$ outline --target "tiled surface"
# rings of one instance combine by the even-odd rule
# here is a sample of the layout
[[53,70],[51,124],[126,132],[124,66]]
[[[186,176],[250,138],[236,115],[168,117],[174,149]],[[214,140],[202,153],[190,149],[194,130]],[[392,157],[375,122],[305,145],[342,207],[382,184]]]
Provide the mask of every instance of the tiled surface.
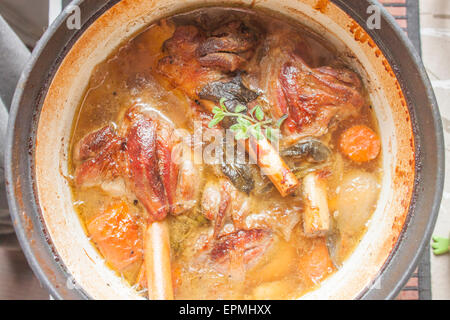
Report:
[[406,28],[407,22],[407,16],[406,18],[407,13],[405,5],[407,1],[408,0],[380,0],[387,8],[387,9],[396,19],[398,23],[401,28]]
[[[414,10],[418,9],[413,7],[417,5],[417,0],[378,0],[384,5],[387,10],[396,20],[399,25],[410,38],[414,45],[418,48],[420,47],[420,41],[418,29],[419,22],[418,21],[418,15],[414,16]],[[398,300],[417,300],[421,298],[426,299],[430,298],[429,294],[430,290],[429,272],[428,277],[424,277],[428,268],[425,266],[429,266],[429,259],[428,255],[424,255],[417,270],[416,270],[402,290],[396,298]],[[423,278],[419,279],[419,268],[421,269],[420,273]],[[419,286],[422,288],[419,294]]]
[[[440,212],[434,234],[446,237],[450,237],[450,60],[449,56],[450,48],[450,0],[420,0],[421,33],[423,58],[425,66],[434,87],[443,121],[446,149],[446,172],[444,194],[441,207]],[[432,295],[433,299],[450,299],[450,253],[442,256],[437,256],[431,255],[431,269]]]

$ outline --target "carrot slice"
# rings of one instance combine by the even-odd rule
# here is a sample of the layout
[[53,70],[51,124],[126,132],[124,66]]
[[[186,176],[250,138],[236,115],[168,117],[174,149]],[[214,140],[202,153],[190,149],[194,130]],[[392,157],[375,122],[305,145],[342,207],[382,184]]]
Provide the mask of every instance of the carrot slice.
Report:
[[340,146],[341,152],[352,160],[356,162],[366,162],[372,160],[376,158],[380,152],[381,148],[381,143],[379,138],[373,130],[368,127],[364,125],[357,125],[348,129],[341,135],[340,140]]
[[300,257],[300,261],[299,265],[300,269],[300,273],[304,279],[312,284],[317,284],[325,278],[335,270],[335,268],[329,255],[328,249],[326,245],[326,241],[325,238],[318,238],[313,241],[313,245],[311,249]]
[[102,254],[110,265],[117,270],[121,271],[136,261],[142,258],[143,251],[142,238],[139,227],[134,218],[129,211],[128,205],[122,201],[112,203],[104,211],[104,212],[92,219],[87,225],[88,231],[92,239],[96,244]]

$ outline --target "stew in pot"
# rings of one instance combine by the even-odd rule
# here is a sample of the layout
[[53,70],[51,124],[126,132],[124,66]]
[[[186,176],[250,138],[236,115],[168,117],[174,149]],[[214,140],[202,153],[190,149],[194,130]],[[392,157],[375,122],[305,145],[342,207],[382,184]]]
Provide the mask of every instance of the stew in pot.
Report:
[[[320,285],[322,281],[338,270],[356,247],[366,229],[377,202],[381,176],[381,144],[375,116],[360,76],[347,65],[340,53],[318,35],[301,26],[268,12],[223,8],[207,8],[180,14],[158,21],[121,46],[94,70],[73,125],[70,165],[74,207],[79,214],[88,235],[109,266],[144,296],[152,296],[150,291],[161,275],[152,272],[158,250],[168,250],[168,263],[160,268],[170,282],[168,298],[183,299],[284,299],[297,298]],[[157,236],[153,227],[159,224],[168,235],[167,239],[161,238],[161,248],[151,244]]]

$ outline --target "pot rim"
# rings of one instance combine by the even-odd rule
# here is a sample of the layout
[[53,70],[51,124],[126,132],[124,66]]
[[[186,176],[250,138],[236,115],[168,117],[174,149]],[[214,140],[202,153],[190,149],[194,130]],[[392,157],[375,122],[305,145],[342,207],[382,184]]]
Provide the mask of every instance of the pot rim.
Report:
[[[421,238],[419,242],[405,241],[409,235],[414,234],[419,225],[415,222],[417,215],[417,203],[421,198],[424,187],[420,188],[421,178],[431,168],[424,166],[423,144],[417,139],[422,135],[418,132],[417,123],[412,127],[415,140],[415,148],[416,156],[414,189],[406,220],[396,244],[379,273],[372,283],[380,283],[386,287],[378,290],[371,290],[367,288],[360,294],[359,299],[394,299],[405,285],[417,267],[427,245],[430,241],[439,211],[444,187],[445,167],[445,149],[442,122],[435,94],[422,60],[414,46],[406,34],[399,26],[394,17],[376,0],[365,0],[371,5],[380,5],[382,17],[387,23],[406,51],[407,55],[413,60],[415,70],[419,76],[425,88],[428,101],[431,107],[432,122],[436,129],[434,132],[437,146],[436,155],[436,179],[433,187],[435,191],[429,216]],[[392,57],[389,53],[389,48],[383,48],[380,44],[380,36],[372,30],[367,30],[364,25],[357,21],[372,38],[388,59],[390,66],[394,65]],[[348,13],[353,11],[351,4],[344,0],[331,0]],[[404,251],[412,251],[411,259],[401,258]],[[395,282],[383,283],[383,281],[390,280],[392,276],[400,279]],[[408,109],[413,116],[415,110],[411,109],[412,102],[408,100]],[[399,82],[403,85],[399,72],[395,70],[395,74],[399,78]],[[422,122],[421,118],[415,117],[414,122]],[[426,137],[428,142],[431,137]]]
[[[373,283],[362,291],[357,298],[368,299],[394,298],[404,285],[416,267],[426,245],[429,241],[438,215],[443,189],[445,170],[443,128],[435,96],[432,87],[420,58],[412,44],[391,15],[382,7],[381,12],[382,21],[392,32],[391,37],[395,37],[399,42],[399,47],[403,49],[406,57],[411,59],[413,64],[410,68],[417,73],[430,109],[428,113],[435,131],[433,137],[424,136],[423,127],[431,124],[428,120],[414,116],[413,121],[416,155],[415,179],[412,202],[409,206],[407,220],[404,224],[399,238],[375,280],[382,282],[382,288],[375,289]],[[26,163],[23,171],[19,170],[21,164],[13,163],[14,150],[20,142],[15,135],[16,130],[22,131],[27,128],[18,129],[17,119],[20,108],[26,108],[22,102],[24,94],[30,85],[29,79],[35,69],[39,59],[58,31],[65,28],[64,24],[71,11],[65,10],[47,30],[36,46],[20,78],[14,97],[9,118],[5,160],[5,171],[9,206],[16,233],[29,264],[43,285],[55,299],[62,299],[66,296],[60,293],[61,287],[53,282],[65,283],[70,274],[66,269],[63,261],[55,261],[59,254],[52,248],[51,239],[45,239],[45,225],[39,212],[32,171],[35,131],[43,101],[40,95],[34,101],[32,123],[26,135],[33,144],[24,156]],[[49,83],[55,74],[62,60],[72,45],[97,17],[116,4],[120,0],[111,0],[107,2],[98,1],[90,7],[88,20],[82,22],[81,30],[65,30],[68,35],[66,44],[58,44],[59,50],[48,65],[50,71],[39,89],[40,94],[45,97],[48,88],[45,84]],[[391,66],[396,64],[394,60],[396,55],[385,44],[378,31],[367,29],[364,23],[355,18],[361,16],[354,10],[359,6],[378,4],[375,0],[333,0],[331,1],[352,17],[373,39],[386,56]],[[33,228],[38,234],[42,246],[47,248],[47,256],[53,258],[51,271],[58,280],[52,279],[36,257],[34,248],[27,233],[27,223],[24,212],[35,218]],[[430,161],[425,157],[427,148],[419,143],[426,140],[428,145],[432,139],[437,148],[435,158]],[[15,173],[18,169],[26,185],[28,192],[25,197],[17,192],[18,183]],[[393,68],[407,97],[408,81],[401,79],[402,71]],[[427,185],[427,192],[425,195],[421,177],[432,175],[433,185]],[[89,298],[89,294],[80,289],[75,289],[73,294],[73,298]],[[408,109],[413,116],[418,106],[409,100]],[[88,1],[76,0],[70,4],[80,6]],[[418,212],[423,206],[426,212],[421,218]],[[418,218],[425,219],[426,225],[419,224]],[[27,201],[28,208],[25,208],[23,200]],[[415,235],[416,241],[407,238]],[[417,234],[422,235],[417,241]],[[25,187],[19,185],[19,189]]]

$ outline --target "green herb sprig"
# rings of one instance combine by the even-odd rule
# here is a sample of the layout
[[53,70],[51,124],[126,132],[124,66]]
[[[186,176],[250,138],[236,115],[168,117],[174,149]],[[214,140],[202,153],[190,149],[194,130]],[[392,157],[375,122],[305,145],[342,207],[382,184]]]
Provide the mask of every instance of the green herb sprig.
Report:
[[264,134],[270,141],[274,142],[279,136],[281,126],[288,116],[284,115],[274,123],[273,119],[267,119],[260,105],[257,105],[247,114],[240,113],[248,109],[243,104],[238,104],[233,112],[228,111],[225,105],[226,99],[222,98],[220,101],[219,106],[215,106],[212,111],[214,116],[208,125],[211,129],[227,117],[234,118],[236,119],[236,123],[231,126],[230,129],[235,135],[236,140],[248,139],[251,135],[258,140],[264,139]]

